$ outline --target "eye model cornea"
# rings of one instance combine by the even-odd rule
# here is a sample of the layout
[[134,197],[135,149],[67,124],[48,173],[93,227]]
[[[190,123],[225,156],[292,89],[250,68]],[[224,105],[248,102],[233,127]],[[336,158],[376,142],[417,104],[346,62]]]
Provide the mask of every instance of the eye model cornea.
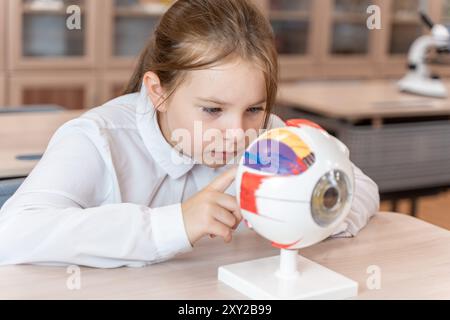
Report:
[[322,177],[316,185],[313,192],[311,202],[311,211],[312,217],[317,224],[322,227],[327,227],[337,220],[350,199],[350,185],[348,177],[341,171],[337,170],[329,172]]

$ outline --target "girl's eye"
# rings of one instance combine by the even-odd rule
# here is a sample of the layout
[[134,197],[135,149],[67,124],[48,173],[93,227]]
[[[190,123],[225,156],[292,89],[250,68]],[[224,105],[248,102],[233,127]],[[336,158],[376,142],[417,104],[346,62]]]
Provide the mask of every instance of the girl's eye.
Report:
[[256,114],[260,112],[263,112],[264,110],[264,108],[262,107],[253,107],[248,109],[247,108],[247,112],[251,113],[252,114]]
[[207,107],[202,107],[202,111],[205,112],[210,115],[219,115],[222,111],[222,109],[221,108]]

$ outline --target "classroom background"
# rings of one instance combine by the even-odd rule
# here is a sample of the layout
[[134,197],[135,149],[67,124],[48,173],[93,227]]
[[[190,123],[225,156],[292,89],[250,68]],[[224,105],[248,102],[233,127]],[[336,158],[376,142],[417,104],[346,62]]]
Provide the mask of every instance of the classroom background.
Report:
[[[450,27],[450,0],[255,0],[270,21],[276,34],[276,44],[280,55],[281,83],[276,111],[283,119],[303,117],[316,121],[347,144],[352,154],[352,160],[379,184],[382,200],[382,210],[413,215],[450,230],[450,122],[450,103],[448,99],[406,94],[399,91],[396,84],[408,71],[408,53],[413,41],[431,31],[420,18],[418,11],[426,12],[433,21]],[[137,56],[160,18],[172,1],[137,0],[1,0],[0,5],[0,191],[0,203],[19,185],[39,159],[51,135],[59,125],[89,109],[120,95],[135,65]],[[425,57],[434,77],[439,76],[450,90],[450,54],[431,49]],[[81,29],[70,30],[66,27],[67,7],[76,4],[81,10]],[[367,26],[369,5],[378,5],[381,10],[382,29],[370,30]]]

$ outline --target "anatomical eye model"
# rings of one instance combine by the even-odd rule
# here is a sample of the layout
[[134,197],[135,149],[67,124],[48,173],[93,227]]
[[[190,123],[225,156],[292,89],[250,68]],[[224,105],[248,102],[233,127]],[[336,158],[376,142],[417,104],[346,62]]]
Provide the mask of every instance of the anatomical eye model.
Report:
[[[354,187],[354,178],[348,150],[340,141],[330,135],[318,125],[306,120],[290,120],[287,127],[271,130],[261,136],[249,146],[241,161],[236,179],[237,196],[246,225],[271,242],[274,247],[281,249],[281,256],[257,260],[219,268],[219,279],[250,297],[258,299],[297,299],[314,297],[319,298],[344,298],[356,295],[357,289],[356,283],[299,256],[297,250],[317,243],[330,236],[343,221],[350,211]],[[302,275],[298,272],[299,265]]]

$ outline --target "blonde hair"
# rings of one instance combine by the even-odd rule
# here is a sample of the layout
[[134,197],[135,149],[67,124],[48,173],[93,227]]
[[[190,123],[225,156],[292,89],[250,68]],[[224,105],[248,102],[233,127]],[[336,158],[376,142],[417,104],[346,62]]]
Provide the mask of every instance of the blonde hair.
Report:
[[138,64],[123,94],[138,92],[141,86],[144,74],[149,71],[156,73],[160,80],[163,87],[170,92],[169,97],[175,90],[178,84],[182,81],[186,71],[208,68],[230,59],[238,57],[257,63],[263,72],[266,84],[266,97],[267,101],[265,125],[275,102],[278,86],[278,61],[273,32],[269,22],[255,5],[249,0],[177,0],[168,10],[161,19],[153,35],[140,56]]

